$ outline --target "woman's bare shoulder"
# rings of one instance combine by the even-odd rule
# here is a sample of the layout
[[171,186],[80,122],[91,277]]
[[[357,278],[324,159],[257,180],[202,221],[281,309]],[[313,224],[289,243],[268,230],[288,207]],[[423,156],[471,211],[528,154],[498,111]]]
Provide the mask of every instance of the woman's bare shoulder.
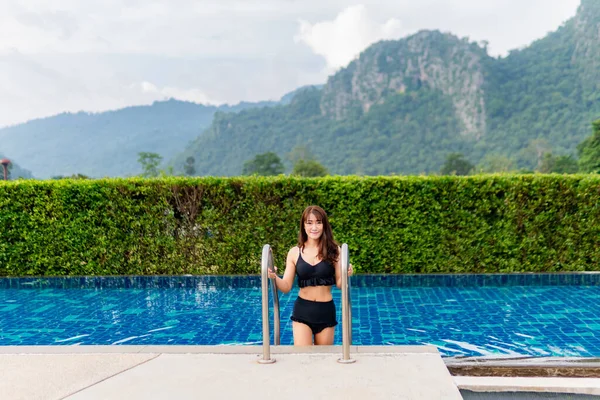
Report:
[[291,265],[295,267],[296,264],[299,257],[299,248],[296,246],[289,250],[287,255],[286,262],[287,265]]
[[293,257],[297,258],[299,254],[299,247],[297,246],[293,246],[288,252],[288,257]]

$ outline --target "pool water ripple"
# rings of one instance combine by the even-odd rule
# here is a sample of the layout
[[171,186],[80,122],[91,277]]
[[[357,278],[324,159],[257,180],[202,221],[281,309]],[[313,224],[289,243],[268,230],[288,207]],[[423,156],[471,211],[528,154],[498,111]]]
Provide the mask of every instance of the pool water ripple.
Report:
[[[590,274],[542,275],[384,276],[372,275],[352,277],[353,340],[356,345],[435,345],[445,357],[479,356],[494,357],[535,356],[600,357],[600,275]],[[230,345],[261,344],[262,337],[260,280],[256,277],[154,277],[0,278],[0,345]],[[282,344],[293,344],[290,317],[297,290],[280,295]],[[333,294],[340,317],[340,291],[334,288]],[[336,329],[336,344],[341,344],[341,320]]]

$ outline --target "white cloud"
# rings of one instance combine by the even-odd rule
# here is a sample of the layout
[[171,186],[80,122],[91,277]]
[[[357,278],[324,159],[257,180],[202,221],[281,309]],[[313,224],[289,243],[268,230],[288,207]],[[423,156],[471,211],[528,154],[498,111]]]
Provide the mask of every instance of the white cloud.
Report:
[[50,2],[41,0],[1,0],[0,5],[0,49],[15,48],[26,54],[51,53],[110,52],[115,53],[164,55],[176,57],[191,56],[214,56],[218,57],[255,55],[265,51],[273,41],[277,42],[282,37],[275,35],[263,22],[277,21],[286,5],[280,6],[275,0],[263,4],[259,1],[177,0],[149,0],[145,1],[127,0],[54,0]]
[[328,67],[332,70],[345,66],[362,51],[373,43],[383,39],[399,39],[403,34],[402,25],[399,19],[393,18],[383,22],[376,21],[369,13],[365,5],[355,5],[347,8],[338,14],[334,20],[318,22],[313,24],[304,20],[300,20],[299,31],[295,38],[296,41],[305,43],[317,54],[324,57]]
[[324,82],[325,76],[321,73],[324,63],[321,58],[310,54],[306,48],[305,52],[282,54],[266,60],[258,58],[230,59],[190,58],[178,58],[133,54],[67,54],[25,55],[15,50],[0,51],[0,127],[65,112],[89,111],[94,112],[118,109],[126,106],[149,104],[155,101],[170,98],[206,104],[236,103],[242,100],[249,101],[274,100],[302,85]]
[[575,13],[579,0],[285,0],[0,0],[0,126],[67,111],[98,111],[148,103],[168,96],[198,102],[217,103],[274,99],[302,85],[324,83],[331,70],[345,65],[362,50],[377,40],[403,37],[423,29],[437,29],[476,41],[488,40],[491,55],[505,54],[511,49],[522,47],[556,29]]
[[511,50],[527,46],[535,40],[543,37],[548,33],[557,29],[561,24],[574,15],[581,0],[428,0],[420,0],[403,9],[406,16],[403,21],[411,34],[423,29],[436,29],[454,34],[460,37],[468,37],[474,41],[489,41],[488,52],[493,56],[505,56]]
[[555,30],[565,21],[574,15],[580,0],[502,0],[421,0],[417,2],[406,0],[387,1],[383,0],[375,0],[363,5],[348,6],[328,19],[311,22],[301,18],[295,40],[308,46],[314,53],[324,57],[331,71],[348,64],[354,57],[371,44],[381,39],[398,39],[425,29],[435,29],[450,33],[476,41],[489,41],[489,53],[494,56],[506,56],[510,50],[523,47]]
[[[521,47],[557,28],[564,20],[573,15],[580,0],[393,0],[365,0],[366,7],[353,5],[352,0],[315,0],[293,1],[267,0],[128,0],[1,0],[0,5],[0,49],[15,48],[26,54],[100,52],[181,56],[187,55],[225,57],[240,55],[253,57],[276,51],[293,43],[294,23],[301,19],[301,27],[298,37],[316,51],[327,54],[331,64],[338,64],[352,48],[344,38],[357,37],[362,47],[362,40],[392,37],[413,33],[420,29],[438,29],[479,40],[489,40],[493,54],[505,54],[509,49]],[[325,48],[327,44],[317,43],[319,37],[327,42],[337,40],[342,42],[344,47],[338,51]],[[320,33],[328,30],[335,37],[325,37]]]

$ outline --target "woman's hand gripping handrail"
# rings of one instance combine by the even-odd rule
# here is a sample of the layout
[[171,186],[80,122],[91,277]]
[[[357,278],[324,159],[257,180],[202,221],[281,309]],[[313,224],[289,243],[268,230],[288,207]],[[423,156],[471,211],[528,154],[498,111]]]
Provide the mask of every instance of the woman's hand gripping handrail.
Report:
[[339,363],[354,363],[356,360],[350,358],[350,347],[352,343],[352,327],[351,312],[350,289],[350,283],[348,274],[350,266],[349,261],[348,246],[345,242],[341,247],[341,265],[342,283],[341,287],[342,295],[342,340],[343,354],[341,359],[337,359]]
[[[268,273],[269,269],[274,270],[274,265],[271,247],[267,244],[263,246],[261,265],[261,278],[262,300],[263,337],[263,359],[261,359],[257,362],[264,364],[274,363],[276,360],[270,357],[270,339],[269,318],[268,295]],[[280,322],[279,301],[277,288],[274,279],[271,280],[271,285],[273,296],[274,322],[274,345],[280,345]]]

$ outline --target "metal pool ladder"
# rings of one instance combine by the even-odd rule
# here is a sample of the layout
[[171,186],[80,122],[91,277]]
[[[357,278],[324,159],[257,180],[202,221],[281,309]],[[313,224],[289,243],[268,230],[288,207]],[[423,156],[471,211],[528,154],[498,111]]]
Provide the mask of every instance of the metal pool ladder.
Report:
[[341,247],[341,269],[342,281],[341,285],[342,305],[342,343],[343,351],[342,358],[337,361],[344,364],[353,363],[357,360],[350,358],[350,347],[352,344],[352,317],[351,308],[350,281],[348,276],[349,264],[349,257],[348,246],[345,242]]
[[[350,288],[350,281],[348,276],[349,264],[348,246],[345,242],[341,247],[342,297],[342,343],[343,350],[342,357],[337,361],[344,364],[353,363],[357,360],[350,358],[350,347],[352,343],[352,322]],[[269,322],[268,291],[268,270],[273,268],[273,257],[270,245],[265,244],[262,251],[261,270],[262,306],[263,336],[263,358],[257,361],[262,364],[270,364],[275,362],[276,360],[270,356],[270,335]],[[270,279],[273,298],[274,320],[274,345],[280,345],[280,312],[278,292],[274,279]]]
[[[276,360],[270,357],[270,339],[269,318],[268,295],[268,270],[274,267],[272,251],[270,245],[265,244],[262,251],[261,274],[262,302],[263,339],[263,358],[257,362],[264,364],[274,363]],[[280,316],[278,290],[274,279],[270,279],[273,298],[274,320],[274,345],[280,345]]]

